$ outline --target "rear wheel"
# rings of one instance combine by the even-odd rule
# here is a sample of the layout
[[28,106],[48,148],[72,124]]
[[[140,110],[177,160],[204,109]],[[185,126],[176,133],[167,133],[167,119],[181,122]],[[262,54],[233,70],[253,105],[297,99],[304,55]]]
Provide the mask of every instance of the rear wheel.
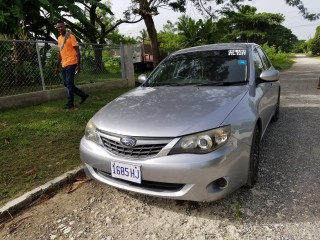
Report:
[[259,160],[260,148],[260,139],[261,137],[259,128],[256,126],[253,133],[252,143],[251,147],[249,164],[248,175],[247,181],[245,186],[249,188],[252,188],[256,184],[258,177]]

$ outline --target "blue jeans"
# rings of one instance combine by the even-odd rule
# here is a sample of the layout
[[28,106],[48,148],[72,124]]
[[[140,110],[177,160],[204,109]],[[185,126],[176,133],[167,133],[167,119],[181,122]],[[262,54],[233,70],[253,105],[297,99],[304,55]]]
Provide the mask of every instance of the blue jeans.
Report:
[[67,89],[68,90],[67,97],[68,101],[66,105],[70,106],[74,106],[74,93],[82,98],[86,96],[87,94],[82,91],[82,90],[78,88],[74,85],[74,81],[75,71],[77,64],[73,64],[75,65],[70,65],[66,67],[62,68],[62,76],[64,85]]

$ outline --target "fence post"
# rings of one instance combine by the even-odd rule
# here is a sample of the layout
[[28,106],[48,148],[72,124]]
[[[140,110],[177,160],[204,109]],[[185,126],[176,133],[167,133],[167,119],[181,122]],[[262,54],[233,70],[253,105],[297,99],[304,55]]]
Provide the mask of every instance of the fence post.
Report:
[[122,45],[121,43],[121,62],[122,78],[123,80],[127,80],[128,87],[134,87],[135,85],[134,73],[133,60],[133,45]]
[[45,85],[42,66],[41,60],[40,51],[38,44],[38,41],[35,41],[36,45],[36,49],[38,60],[38,62],[40,73],[42,83],[42,87],[44,91],[45,89]]

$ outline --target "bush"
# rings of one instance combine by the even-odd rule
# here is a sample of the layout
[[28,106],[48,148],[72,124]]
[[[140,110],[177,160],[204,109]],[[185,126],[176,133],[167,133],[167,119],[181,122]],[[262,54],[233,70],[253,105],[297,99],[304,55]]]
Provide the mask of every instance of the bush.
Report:
[[279,70],[286,69],[290,67],[294,62],[292,59],[290,54],[283,52],[282,51],[277,49],[274,45],[272,46],[268,46],[268,42],[263,45],[263,47],[271,61],[274,67]]
[[315,38],[311,40],[309,44],[309,48],[313,56],[314,55],[320,55],[320,39],[317,39]]
[[61,78],[57,75],[54,74],[54,71],[56,64],[58,56],[58,49],[56,48],[51,48],[49,52],[47,53],[48,57],[46,60],[46,61],[43,72],[46,85],[48,86],[49,85],[61,84],[62,83]]
[[120,58],[112,57],[110,57],[106,59],[104,65],[108,72],[109,72],[113,74],[121,73],[121,67]]

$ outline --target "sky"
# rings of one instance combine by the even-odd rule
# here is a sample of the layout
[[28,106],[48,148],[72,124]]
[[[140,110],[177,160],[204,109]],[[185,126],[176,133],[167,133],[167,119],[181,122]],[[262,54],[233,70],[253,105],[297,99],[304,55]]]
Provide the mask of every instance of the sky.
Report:
[[[320,20],[314,21],[309,21],[303,18],[296,7],[291,7],[286,4],[284,0],[255,0],[251,1],[245,1],[245,4],[257,7],[257,12],[280,13],[285,16],[285,21],[281,24],[291,30],[300,40],[307,40],[314,37],[316,27],[320,25]],[[154,17],[154,21],[156,26],[157,31],[162,30],[163,25],[169,20],[173,23],[177,22],[182,13],[177,13],[171,10],[167,9],[160,9],[160,14]],[[139,36],[142,29],[146,29],[145,25],[143,21],[135,24],[120,24],[119,29],[120,33],[134,37]],[[112,0],[112,10],[114,13],[117,20],[123,16],[122,12],[127,9],[131,2],[131,0]],[[302,0],[305,6],[309,12],[314,13],[320,13],[320,0]],[[194,19],[198,19],[202,17],[192,5],[188,3],[186,14]]]

